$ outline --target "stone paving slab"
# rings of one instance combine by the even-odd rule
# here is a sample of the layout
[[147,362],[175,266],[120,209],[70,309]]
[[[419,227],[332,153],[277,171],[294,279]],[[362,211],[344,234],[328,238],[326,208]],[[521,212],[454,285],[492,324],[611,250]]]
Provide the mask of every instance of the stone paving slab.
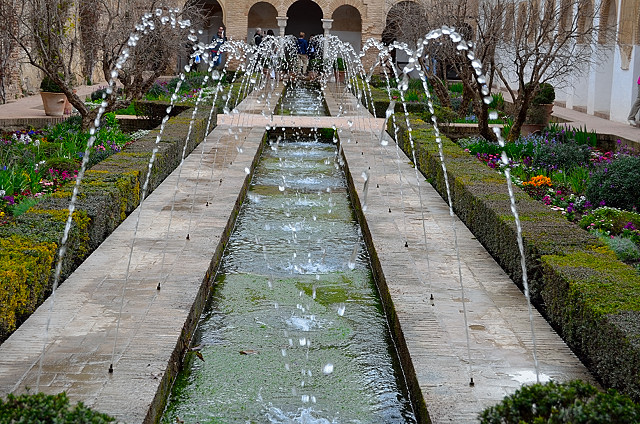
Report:
[[[422,175],[417,176],[404,153],[399,152],[391,139],[386,147],[380,145],[378,131],[358,131],[355,124],[340,134],[345,158],[361,205],[365,196],[363,172],[367,172],[369,180],[364,216],[403,337],[410,366],[416,371],[416,381],[433,423],[477,423],[477,414],[483,409],[500,401],[505,395],[513,393],[524,382],[536,382],[532,338],[526,300],[523,294],[458,218],[451,219],[448,206]],[[586,369],[544,319],[534,310],[533,319],[540,373],[543,379],[550,378],[561,381],[577,378],[594,381]],[[343,108],[343,113],[355,122],[365,122],[361,109],[352,104]],[[338,102],[328,90],[327,102],[332,113],[336,113]],[[459,272],[464,286],[464,299],[468,320],[465,328]],[[460,256],[459,270],[453,228],[454,222]],[[424,209],[426,240],[423,233],[421,205]],[[467,348],[466,330],[469,334],[469,352]],[[470,386],[471,377],[475,384]]]

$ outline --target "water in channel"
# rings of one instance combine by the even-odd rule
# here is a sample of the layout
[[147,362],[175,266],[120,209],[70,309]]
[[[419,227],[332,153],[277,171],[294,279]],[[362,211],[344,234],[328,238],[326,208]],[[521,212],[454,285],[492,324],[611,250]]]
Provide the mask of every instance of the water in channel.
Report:
[[188,354],[182,371],[175,382],[162,422],[254,423],[416,423],[387,323],[369,265],[369,258],[349,200],[344,173],[339,165],[336,146],[328,140],[318,140],[316,136],[294,137],[276,140],[274,135],[264,150],[224,255],[210,302],[199,323],[194,352]]

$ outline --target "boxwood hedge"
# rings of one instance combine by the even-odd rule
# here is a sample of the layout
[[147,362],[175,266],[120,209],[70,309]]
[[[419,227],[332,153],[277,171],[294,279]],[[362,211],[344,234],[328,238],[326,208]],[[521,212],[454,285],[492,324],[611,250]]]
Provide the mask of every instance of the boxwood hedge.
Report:
[[[53,279],[53,271],[60,241],[68,214],[68,207],[75,181],[72,181],[9,224],[0,226],[0,342],[4,341],[42,302],[51,290]],[[62,279],[66,278],[139,204],[149,162],[159,129],[155,129],[146,136],[88,170],[80,189],[70,237],[62,269]],[[193,112],[191,108],[168,120],[159,145],[149,185],[149,192],[156,188],[180,163],[183,148]],[[192,151],[204,138],[209,115],[208,110],[197,112],[186,152]]]
[[[557,330],[566,342],[604,386],[615,388],[627,394],[636,401],[640,400],[640,276],[632,267],[617,260],[614,253],[595,237],[514,187],[518,210],[522,224],[527,270],[533,303]],[[455,212],[517,284],[521,285],[522,276],[515,222],[510,210],[510,205],[505,179],[500,173],[487,167],[447,138],[442,137],[445,158]],[[440,194],[446,199],[444,181],[434,130],[423,121],[409,117],[419,168]],[[400,114],[395,121],[402,123],[398,132],[398,142],[405,152],[412,158],[405,116]],[[394,132],[390,122],[389,133]]]

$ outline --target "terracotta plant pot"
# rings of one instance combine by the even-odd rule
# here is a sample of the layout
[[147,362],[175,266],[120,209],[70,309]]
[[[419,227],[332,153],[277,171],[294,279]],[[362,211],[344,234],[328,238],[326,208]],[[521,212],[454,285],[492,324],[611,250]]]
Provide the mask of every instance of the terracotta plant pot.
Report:
[[44,92],[40,92],[46,116],[63,116],[65,108],[65,104],[67,100],[65,93]]
[[[71,114],[73,110],[73,106],[69,101],[67,97],[65,95],[65,100],[64,113],[65,115],[69,115]],[[77,89],[73,89],[73,93],[75,94],[77,93]]]
[[520,131],[521,136],[526,136],[532,134],[541,132],[542,129],[546,126],[542,124],[538,124],[524,123],[521,128],[521,133]]

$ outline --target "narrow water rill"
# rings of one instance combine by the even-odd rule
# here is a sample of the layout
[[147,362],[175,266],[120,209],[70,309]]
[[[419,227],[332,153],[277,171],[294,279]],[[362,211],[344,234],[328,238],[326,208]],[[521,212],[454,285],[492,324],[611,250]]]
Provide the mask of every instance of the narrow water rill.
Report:
[[336,147],[330,142],[304,137],[270,141],[263,154],[224,256],[208,310],[203,314],[194,345],[176,382],[163,422],[185,421],[220,422],[331,422],[410,423],[416,421],[405,389],[386,321],[368,263],[369,258],[349,201],[344,174],[338,163]]

